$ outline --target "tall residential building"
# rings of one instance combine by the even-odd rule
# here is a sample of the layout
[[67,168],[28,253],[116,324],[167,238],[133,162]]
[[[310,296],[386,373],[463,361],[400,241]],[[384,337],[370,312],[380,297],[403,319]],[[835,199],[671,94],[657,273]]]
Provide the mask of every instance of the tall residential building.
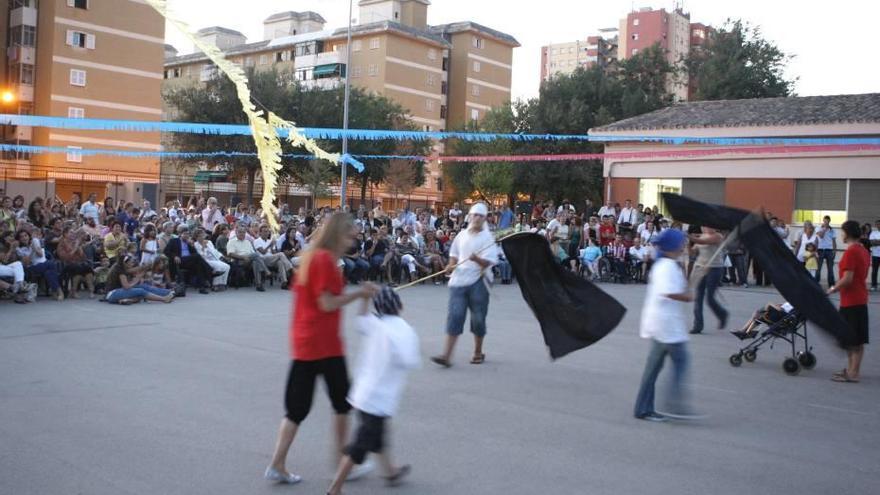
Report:
[[[4,69],[6,82],[16,95],[17,101],[3,109],[3,112],[63,117],[134,120],[160,120],[162,115],[161,89],[165,20],[146,3],[133,0],[102,1],[92,0],[10,0],[0,3],[3,14],[3,28],[7,31]],[[103,148],[133,151],[156,151],[160,149],[159,134],[116,131],[86,131],[6,126],[3,142],[68,148],[67,155],[7,153],[3,157],[7,169],[12,166],[16,177],[54,179],[56,193],[65,199],[75,192],[82,194],[94,192],[103,198],[109,182],[117,182],[114,172],[120,173],[119,182],[128,181],[125,193],[128,198],[152,194],[158,181],[159,161],[154,158],[119,158],[108,156],[85,156],[77,150],[84,148]]]
[[[468,120],[480,120],[490,108],[508,103],[511,99],[512,51],[519,43],[511,36],[472,22],[462,22],[433,26],[427,25],[428,0],[360,0],[359,24],[352,27],[351,68],[346,67],[347,28],[327,29],[321,16],[313,12],[287,12],[271,16],[264,21],[266,39],[251,44],[238,39],[235,31],[222,28],[209,28],[203,32],[224,43],[241,41],[223,50],[229,59],[256,70],[274,68],[280,72],[287,72],[304,87],[335,88],[343,84],[348,69],[354,86],[392,99],[406,109],[411,121],[420,129],[437,131],[462,127]],[[216,69],[202,53],[194,53],[165,59],[165,85],[197,84],[218,76]],[[442,198],[441,174],[437,164],[427,166],[427,182],[413,194],[436,201]],[[307,19],[312,23],[305,27],[294,27],[293,20]],[[283,36],[277,37],[279,18],[288,19],[282,27]]]
[[[651,46],[657,44],[664,50],[670,64],[680,66],[681,60],[690,53],[693,35],[701,32],[704,40],[708,27],[701,24],[693,24],[705,28],[691,28],[690,15],[679,8],[669,12],[664,9],[655,10],[651,8],[642,8],[637,11],[633,11],[620,21],[619,34],[619,57],[622,59],[630,57]],[[685,74],[677,78],[671,78],[668,82],[668,88],[677,100],[688,100],[688,82]]]
[[541,82],[547,81],[554,76],[564,74],[571,74],[578,67],[588,68],[594,66],[607,67],[617,61],[617,41],[616,28],[600,30],[600,35],[590,36],[583,40],[548,45],[541,48]]

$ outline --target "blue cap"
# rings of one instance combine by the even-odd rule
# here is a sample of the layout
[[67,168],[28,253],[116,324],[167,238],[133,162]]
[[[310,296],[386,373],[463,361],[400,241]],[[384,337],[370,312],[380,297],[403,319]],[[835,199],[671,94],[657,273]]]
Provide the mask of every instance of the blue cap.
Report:
[[663,231],[658,235],[654,242],[654,246],[661,252],[666,253],[681,249],[685,244],[687,237],[681,230],[671,228]]

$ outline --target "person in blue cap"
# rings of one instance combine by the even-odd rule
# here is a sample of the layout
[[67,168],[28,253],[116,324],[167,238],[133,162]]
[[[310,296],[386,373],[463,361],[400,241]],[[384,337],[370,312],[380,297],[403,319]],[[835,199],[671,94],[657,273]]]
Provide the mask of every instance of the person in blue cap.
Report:
[[[634,410],[635,417],[643,420],[659,422],[672,418],[679,419],[692,419],[696,417],[689,408],[685,383],[689,359],[686,345],[689,338],[687,327],[687,304],[695,299],[688,284],[683,267],[678,262],[687,244],[687,236],[679,229],[666,229],[653,241],[658,256],[651,269],[640,325],[640,337],[652,340]],[[655,409],[655,383],[668,355],[674,365],[667,412],[660,414]]]

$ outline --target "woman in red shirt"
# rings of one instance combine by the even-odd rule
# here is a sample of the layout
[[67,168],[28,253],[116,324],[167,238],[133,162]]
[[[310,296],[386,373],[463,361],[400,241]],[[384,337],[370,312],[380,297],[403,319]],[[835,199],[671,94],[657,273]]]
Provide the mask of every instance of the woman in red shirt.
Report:
[[846,368],[837,373],[832,377],[832,381],[843,382],[859,382],[860,366],[864,352],[864,345],[869,342],[868,327],[868,300],[867,277],[870,260],[869,252],[860,242],[861,230],[858,222],[852,221],[843,222],[841,229],[844,233],[844,241],[848,246],[839,264],[839,280],[835,285],[828,289],[828,293],[840,292],[840,313],[856,335],[856,339],[847,350],[848,363]]
[[343,278],[338,262],[354,240],[357,232],[350,215],[339,213],[331,216],[303,256],[297,273],[294,288],[295,299],[289,335],[290,339],[292,362],[288,378],[285,403],[286,415],[281,424],[273,459],[264,476],[267,480],[291,484],[301,482],[301,477],[286,470],[286,457],[300,425],[310,411],[317,375],[323,375],[327,391],[335,412],[336,451],[341,456],[346,440],[348,427],[347,414],[351,408],[347,401],[349,381],[341,335],[341,308],[357,299],[374,295],[377,290],[375,285],[366,283],[357,291],[343,294]]

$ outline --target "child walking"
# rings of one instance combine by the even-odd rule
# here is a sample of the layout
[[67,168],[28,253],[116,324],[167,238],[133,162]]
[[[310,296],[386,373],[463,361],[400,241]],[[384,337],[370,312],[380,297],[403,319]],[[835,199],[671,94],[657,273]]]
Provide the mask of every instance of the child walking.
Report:
[[360,423],[352,443],[346,447],[336,475],[328,491],[328,495],[339,495],[346,479],[355,465],[361,465],[369,453],[376,453],[388,484],[395,487],[409,472],[410,466],[395,467],[392,463],[385,444],[385,430],[387,421],[396,413],[408,371],[420,367],[419,339],[410,325],[399,316],[403,304],[396,292],[386,286],[372,299],[376,315],[368,314],[369,297],[364,298],[357,326],[363,336],[359,367],[349,399],[350,404],[358,411]]
[[[648,356],[634,410],[635,418],[658,422],[665,421],[669,418],[684,419],[695,419],[687,403],[685,383],[688,365],[686,303],[693,301],[694,297],[688,286],[683,267],[677,262],[687,245],[687,238],[681,230],[669,229],[662,232],[655,241],[657,259],[651,269],[640,325],[640,337],[651,340],[651,349]],[[673,377],[667,412],[661,415],[654,409],[655,383],[668,354],[673,364]]]

